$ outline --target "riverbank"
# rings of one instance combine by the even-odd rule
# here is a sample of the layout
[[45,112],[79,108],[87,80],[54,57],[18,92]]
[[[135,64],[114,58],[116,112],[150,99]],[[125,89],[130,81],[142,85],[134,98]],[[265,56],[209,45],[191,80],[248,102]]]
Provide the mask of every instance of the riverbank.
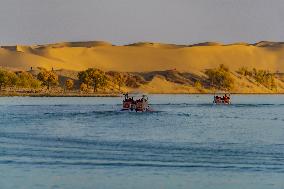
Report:
[[[4,93],[0,93],[0,97],[118,97],[122,96],[122,92],[121,94],[117,93],[21,93],[11,92],[8,92]],[[145,94],[160,95],[213,95],[217,93],[211,92],[207,93],[147,93]],[[284,95],[284,93],[229,93],[232,95]]]
[[107,93],[71,93],[23,93],[11,92],[7,92],[1,93],[0,91],[0,97],[36,97],[119,97],[120,95],[121,94]]

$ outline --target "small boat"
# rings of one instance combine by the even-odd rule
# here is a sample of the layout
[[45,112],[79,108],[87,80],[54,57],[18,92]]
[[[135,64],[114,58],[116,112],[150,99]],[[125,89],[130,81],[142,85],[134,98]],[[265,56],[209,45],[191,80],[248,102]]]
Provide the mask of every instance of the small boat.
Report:
[[138,99],[135,100],[134,97],[129,97],[128,93],[124,94],[124,97],[122,111],[130,111],[143,112],[150,111],[150,107],[148,103],[148,97],[146,95],[142,95],[142,97]]
[[142,112],[149,111],[148,97],[145,95],[143,95],[141,99],[136,100],[135,107],[135,111],[138,112]]
[[231,104],[231,96],[228,92],[228,94],[226,93],[224,94],[220,94],[222,95],[218,94],[216,94],[218,95],[214,94],[213,104],[224,104],[226,105]]

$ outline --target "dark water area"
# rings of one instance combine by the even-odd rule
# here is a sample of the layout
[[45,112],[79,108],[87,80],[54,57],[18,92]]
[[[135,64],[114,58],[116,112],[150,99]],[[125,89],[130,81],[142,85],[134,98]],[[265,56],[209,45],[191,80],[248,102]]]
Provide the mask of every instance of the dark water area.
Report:
[[114,188],[130,189],[135,188],[180,188],[209,189],[241,188],[255,189],[284,188],[284,95],[233,95],[232,100],[232,105],[212,105],[212,95],[151,95],[150,99],[153,112],[138,113],[132,112],[121,112],[121,98],[114,97],[66,98],[58,98],[4,97],[0,98],[0,188],[11,189],[65,188],[69,189]]

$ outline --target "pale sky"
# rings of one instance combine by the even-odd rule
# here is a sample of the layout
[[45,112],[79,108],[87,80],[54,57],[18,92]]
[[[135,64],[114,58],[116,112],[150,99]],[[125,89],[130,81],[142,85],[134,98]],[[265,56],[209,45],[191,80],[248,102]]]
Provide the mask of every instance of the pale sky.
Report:
[[225,43],[240,42],[249,42],[251,43],[263,40],[280,41],[284,41],[284,0],[0,0],[0,45],[29,44],[47,43],[67,41],[77,41],[100,40],[107,41],[117,44],[126,44],[141,41],[149,41],[169,43],[186,44],[208,41],[217,41]]

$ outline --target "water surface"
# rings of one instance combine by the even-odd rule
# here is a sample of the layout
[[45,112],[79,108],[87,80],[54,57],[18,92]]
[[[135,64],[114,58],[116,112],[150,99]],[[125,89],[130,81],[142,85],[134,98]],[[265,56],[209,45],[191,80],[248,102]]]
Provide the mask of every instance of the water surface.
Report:
[[206,95],[154,95],[150,97],[154,112],[141,113],[127,112],[120,112],[120,98],[74,98],[56,98],[4,97],[0,98],[0,187],[7,189],[45,189],[54,188],[81,189],[120,188],[126,189],[139,188],[181,188],[208,189],[243,188],[254,189],[284,188],[284,95],[233,95],[233,104],[228,106],[211,105],[212,96]]

